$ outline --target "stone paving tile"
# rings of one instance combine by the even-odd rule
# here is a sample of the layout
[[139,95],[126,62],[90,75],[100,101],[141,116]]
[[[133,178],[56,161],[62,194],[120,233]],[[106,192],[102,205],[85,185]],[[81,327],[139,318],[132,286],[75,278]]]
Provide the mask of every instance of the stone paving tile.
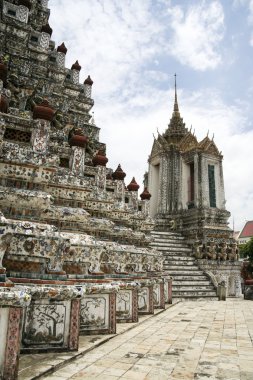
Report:
[[133,329],[109,341],[51,375],[43,378],[50,379],[101,379],[164,380],[253,380],[253,347],[251,337],[253,337],[253,301],[229,299],[225,302],[211,301],[190,301],[178,304],[153,318],[140,325],[136,325]]

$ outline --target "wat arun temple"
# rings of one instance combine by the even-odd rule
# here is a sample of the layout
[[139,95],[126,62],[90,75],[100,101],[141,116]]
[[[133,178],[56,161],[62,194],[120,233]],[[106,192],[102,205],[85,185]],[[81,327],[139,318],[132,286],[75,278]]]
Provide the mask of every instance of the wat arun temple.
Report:
[[214,141],[207,136],[201,142],[185,125],[179,111],[176,84],[171,117],[165,132],[155,138],[148,161],[150,167],[144,177],[144,187],[140,189],[134,178],[129,184],[125,183],[124,161],[115,168],[107,167],[106,145],[99,138],[100,127],[96,125],[91,112],[94,102],[92,95],[93,82],[91,73],[87,73],[84,83],[80,83],[79,76],[82,62],[75,61],[70,68],[65,66],[65,58],[68,52],[64,42],[55,43],[51,38],[50,13],[47,0],[0,0],[1,13],[0,34],[0,328],[1,332],[0,379],[17,379],[19,353],[78,350],[79,334],[115,334],[118,322],[138,322],[138,315],[153,314],[156,308],[165,308],[168,303],[193,299],[221,299],[221,290],[225,291],[225,296],[241,297],[240,267],[238,248],[228,224],[230,213],[226,210],[222,164],[223,158]]

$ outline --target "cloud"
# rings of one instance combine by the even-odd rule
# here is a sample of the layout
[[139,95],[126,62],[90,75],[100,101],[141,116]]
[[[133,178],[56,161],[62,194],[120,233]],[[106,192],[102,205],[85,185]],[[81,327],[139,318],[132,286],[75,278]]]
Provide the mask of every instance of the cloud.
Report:
[[216,68],[221,63],[222,59],[219,49],[219,43],[222,41],[224,33],[224,15],[222,5],[217,1],[213,1],[209,2],[203,1],[189,7],[185,12],[181,6],[175,6],[168,9],[169,20],[173,33],[170,43],[170,52],[181,64],[190,66],[192,69],[203,71]]
[[126,0],[120,2],[116,0],[101,1],[97,0],[88,1],[78,0],[74,2],[67,2],[63,0],[57,0],[52,4],[51,21],[55,31],[53,37],[58,39],[60,44],[62,37],[65,41],[69,50],[67,54],[67,62],[69,67],[77,58],[83,67],[82,73],[90,73],[95,83],[100,83],[96,90],[97,96],[111,96],[127,86],[132,85],[131,74],[135,74],[142,66],[155,59],[159,49],[160,34],[163,27],[152,14],[151,9],[152,1]]
[[[233,5],[235,8],[242,7],[246,7],[248,10],[248,14],[247,21],[249,26],[253,27],[253,0],[235,0],[233,1]],[[253,45],[253,31],[251,31],[250,39],[249,42],[252,47]]]

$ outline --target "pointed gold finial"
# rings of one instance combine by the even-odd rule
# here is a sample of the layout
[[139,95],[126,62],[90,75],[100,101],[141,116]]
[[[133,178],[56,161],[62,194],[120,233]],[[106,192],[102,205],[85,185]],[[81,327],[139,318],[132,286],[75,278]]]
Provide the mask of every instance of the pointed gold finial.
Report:
[[175,80],[175,93],[174,108],[174,114],[178,114],[179,116],[179,110],[177,98],[177,86],[176,77],[177,77],[176,73],[174,74]]

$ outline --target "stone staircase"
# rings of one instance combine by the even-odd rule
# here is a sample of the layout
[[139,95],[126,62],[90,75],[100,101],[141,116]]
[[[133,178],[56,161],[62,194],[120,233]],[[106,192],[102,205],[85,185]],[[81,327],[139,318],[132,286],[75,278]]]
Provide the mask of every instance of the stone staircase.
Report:
[[191,250],[184,240],[183,236],[175,232],[157,231],[153,231],[152,234],[154,240],[150,245],[163,253],[165,259],[164,264],[164,271],[168,272],[173,278],[173,300],[183,299],[188,300],[205,299],[209,299],[217,300],[216,290],[210,280],[198,266],[194,257],[191,257]]

